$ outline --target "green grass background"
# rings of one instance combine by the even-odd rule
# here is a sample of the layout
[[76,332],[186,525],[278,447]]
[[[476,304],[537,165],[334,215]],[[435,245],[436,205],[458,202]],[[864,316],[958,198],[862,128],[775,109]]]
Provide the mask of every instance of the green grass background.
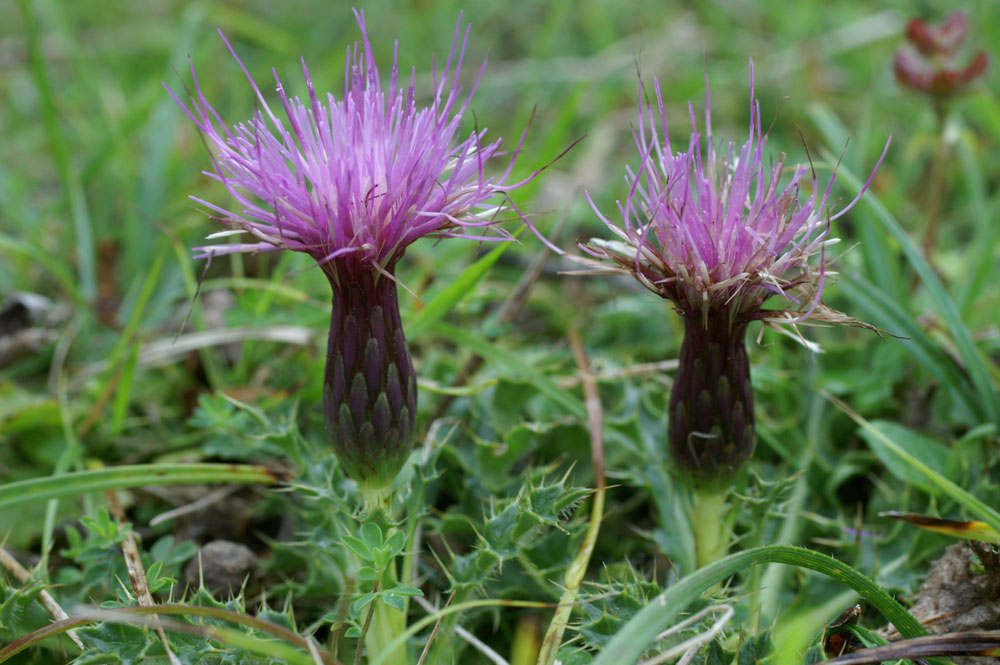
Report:
[[[424,96],[432,57],[446,58],[459,10],[472,25],[463,78],[469,82],[485,57],[490,62],[472,105],[475,122],[512,147],[535,111],[514,179],[542,167],[583,134],[587,138],[513,198],[550,237],[560,217],[563,247],[604,232],[581,194],[585,188],[605,212],[625,195],[624,166],[636,161],[630,133],[635,116],[637,75],[660,80],[674,137],[688,137],[687,101],[701,121],[705,75],[710,80],[715,137],[743,142],[748,120],[750,58],[765,122],[776,116],[768,148],[805,162],[807,144],[822,178],[842,150],[844,170],[864,179],[891,134],[892,147],[873,183],[871,199],[836,223],[843,277],[826,291],[827,303],[908,339],[884,339],[856,329],[808,329],[827,351],[818,357],[770,332],[752,349],[760,441],[752,472],[768,483],[804,471],[775,516],[743,508],[736,527],[748,544],[782,542],[818,546],[876,575],[890,555],[902,558],[880,581],[909,592],[946,539],[903,530],[876,517],[878,510],[911,508],[958,518],[958,504],[888,463],[892,455],[859,437],[856,424],[817,393],[825,389],[882,426],[912,451],[939,455],[941,472],[989,503],[995,499],[1000,290],[995,279],[1000,259],[1000,108],[996,62],[976,91],[951,105],[944,131],[948,149],[935,153],[938,127],[929,101],[896,85],[890,66],[907,19],[915,13],[939,19],[954,2],[863,2],[476,2],[361,2],[376,58],[385,72],[397,39],[401,70],[415,65]],[[293,94],[305,94],[298,58],[305,58],[318,90],[342,91],[344,52],[359,36],[349,4],[336,2],[69,2],[21,0],[5,4],[0,42],[0,297],[20,290],[45,294],[59,305],[58,341],[0,370],[0,482],[48,475],[88,465],[215,458],[191,416],[200,395],[224,390],[267,411],[297,400],[302,431],[322,444],[321,387],[327,288],[303,256],[233,257],[214,261],[201,293],[224,289],[227,297],[192,300],[203,266],[190,249],[216,227],[187,199],[190,194],[227,205],[227,194],[200,172],[211,165],[195,129],[160,84],[183,91],[193,59],[204,93],[227,122],[243,121],[255,109],[251,90],[215,30],[223,30],[262,89],[273,92],[271,67]],[[568,378],[575,370],[564,338],[567,326],[581,328],[595,370],[612,370],[676,357],[680,328],[668,305],[625,280],[558,275],[567,265],[552,259],[515,324],[497,324],[495,313],[542,245],[526,232],[439,326],[412,340],[419,375],[433,386],[449,386],[474,350],[488,351],[484,367],[446,415],[459,426],[445,468],[475,472],[484,490],[509,491],[510,478],[487,461],[513,447],[534,465],[573,470],[579,483],[592,483],[585,427],[562,403],[537,395],[539,381]],[[609,421],[609,474],[624,487],[611,497],[622,523],[605,531],[598,555],[662,576],[675,534],[663,517],[671,507],[646,468],[663,463],[663,408],[669,373],[601,384]],[[399,276],[417,296],[401,296],[404,317],[413,318],[487,248],[472,242],[425,240],[410,248]],[[315,332],[304,346],[255,341],[241,347],[208,346],[145,369],[142,348],[176,336],[190,308],[189,332],[298,325]],[[42,504],[0,515],[0,529],[15,547],[33,549],[53,535]],[[925,261],[907,243],[919,246],[927,221],[927,196],[935,163],[943,179],[939,240]],[[1000,47],[994,7],[970,3],[970,50]],[[780,592],[783,604],[818,605],[827,588],[820,584]],[[419,405],[424,429],[441,395],[425,388]],[[842,529],[861,525],[888,538],[881,548]],[[63,501],[60,516],[88,508]],[[523,444],[525,424],[543,433]],[[854,198],[849,186],[837,187],[841,202]]]

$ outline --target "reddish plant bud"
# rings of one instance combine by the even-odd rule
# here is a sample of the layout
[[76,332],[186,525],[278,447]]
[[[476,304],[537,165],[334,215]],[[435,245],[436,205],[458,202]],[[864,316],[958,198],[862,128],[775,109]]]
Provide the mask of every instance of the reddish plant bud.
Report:
[[905,87],[940,98],[950,97],[962,93],[972,83],[984,75],[988,67],[989,59],[985,52],[979,52],[968,65],[960,69],[945,65],[937,65],[904,50],[900,50],[896,54],[894,61],[894,70],[897,80]]
[[907,24],[906,39],[921,53],[925,55],[944,54],[953,54],[964,41],[968,32],[968,22],[963,12],[952,12],[940,26],[930,26],[921,19],[913,19]]
[[978,52],[964,68],[957,63],[958,50],[967,36],[968,22],[962,12],[953,12],[941,26],[931,26],[920,19],[912,19],[907,26],[906,37],[914,49],[902,48],[896,52],[894,63],[894,72],[897,79],[904,87],[942,99],[960,94],[973,82],[984,75],[988,66],[988,55],[984,52]]

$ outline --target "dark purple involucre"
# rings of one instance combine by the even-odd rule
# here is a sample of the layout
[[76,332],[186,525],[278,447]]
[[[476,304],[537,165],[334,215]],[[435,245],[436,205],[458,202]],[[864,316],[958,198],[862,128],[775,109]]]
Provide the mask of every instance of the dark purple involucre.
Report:
[[338,261],[337,272],[328,272],[333,292],[333,304],[324,379],[324,411],[326,426],[341,464],[350,477],[362,479],[371,487],[378,488],[390,484],[408,457],[414,437],[417,389],[416,377],[405,339],[398,308],[396,284],[391,280],[361,266],[359,262],[348,258]]
[[707,321],[695,316],[684,316],[684,334],[677,371],[669,400],[668,438],[673,461],[701,482],[717,479],[725,483],[751,455],[755,444],[754,413],[749,360],[745,343],[748,321],[731,323],[728,319],[729,312],[723,310]]

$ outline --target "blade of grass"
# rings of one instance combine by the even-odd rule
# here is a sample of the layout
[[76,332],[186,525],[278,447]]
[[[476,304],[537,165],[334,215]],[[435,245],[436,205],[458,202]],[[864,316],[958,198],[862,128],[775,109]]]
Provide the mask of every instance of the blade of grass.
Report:
[[996,211],[1000,202],[1000,198],[996,198],[991,205],[986,196],[986,185],[977,155],[965,131],[960,134],[961,138],[956,147],[962,170],[961,182],[967,187],[971,206],[973,221],[973,235],[968,247],[967,269],[962,272],[964,278],[957,286],[956,301],[960,310],[967,315],[975,301],[981,294],[984,286],[995,278],[995,260],[997,245],[1000,240],[1000,225],[996,220]]
[[978,422],[986,416],[980,404],[971,398],[971,387],[961,370],[950,357],[938,347],[897,300],[874,284],[856,275],[842,274],[837,286],[854,304],[865,312],[865,319],[895,334],[906,338],[899,341],[909,352],[916,362],[931,376],[941,383],[967,419]]
[[128,321],[108,357],[106,375],[102,382],[102,389],[98,392],[103,393],[113,389],[116,376],[120,376],[117,371],[125,355],[133,344],[133,339],[143,319],[148,302],[159,280],[160,273],[164,262],[162,254],[156,257],[147,273],[139,294]]
[[42,36],[33,5],[29,0],[19,0],[20,9],[24,19],[27,47],[33,81],[38,93],[42,118],[54,162],[64,189],[69,199],[70,215],[74,226],[80,290],[85,301],[92,301],[96,296],[96,257],[92,225],[79,173],[70,163],[70,148],[62,131],[62,126],[48,75],[47,65],[41,47]]
[[132,351],[126,362],[112,406],[111,437],[116,438],[120,435],[131,398],[134,377],[141,346],[137,343],[132,346]]
[[[163,256],[158,254],[144,281],[137,300],[126,325],[108,358],[106,372],[101,382],[101,387],[86,419],[77,429],[77,437],[84,438],[100,418],[108,401],[113,398],[117,400],[128,399],[130,392],[121,389],[120,382],[126,379],[126,373],[134,370],[134,364],[131,370],[120,365],[143,318],[147,304],[157,284],[163,262]],[[130,386],[132,377],[127,376]]]
[[[169,228],[165,228],[169,238],[180,268],[191,309],[191,317],[197,330],[202,331],[207,329],[200,303],[195,297],[198,292],[198,282],[193,269],[187,247],[180,240]],[[198,351],[199,357],[211,387],[216,390],[222,385],[221,374],[216,364],[212,349],[207,347],[200,347]]]
[[[276,297],[281,297],[293,302],[305,304],[325,312],[330,310],[328,305],[321,303],[305,292],[280,282],[281,272],[277,267],[274,273],[270,279],[225,277],[221,278],[206,279],[202,283],[202,290],[207,291],[218,289],[250,290],[263,292],[258,300],[266,303],[265,307],[257,307],[255,302],[254,312],[267,311]],[[282,256],[289,256],[292,254],[287,252]]]
[[[172,180],[169,174],[168,161],[173,153],[175,136],[173,127],[183,116],[169,95],[161,93],[158,103],[153,107],[141,139],[143,154],[139,169],[135,204],[140,222],[122,225],[118,230],[121,246],[127,249],[123,262],[125,274],[132,275],[142,274],[151,259],[156,235],[150,232],[152,220],[162,220],[168,183]],[[181,14],[181,21],[172,34],[170,55],[164,77],[174,76],[176,71],[183,71],[187,58],[196,45],[205,12],[204,6],[199,3],[190,3]]]
[[656,636],[670,626],[671,622],[705,591],[733,575],[753,566],[769,563],[780,563],[816,571],[849,586],[869,602],[906,637],[916,637],[928,634],[925,628],[897,601],[866,576],[844,563],[826,555],[795,546],[771,545],[736,553],[712,563],[683,578],[650,602],[616,633],[591,665],[633,665],[650,648]]
[[967,509],[972,515],[985,522],[995,530],[1000,530],[1000,513],[975,497],[912,455],[903,447],[854,411],[842,401],[825,391],[820,392],[836,405],[870,435],[876,439],[908,465],[926,477],[930,484],[936,486],[945,494]]
[[209,5],[207,9],[207,20],[220,26],[230,39],[240,38],[254,43],[266,51],[277,54],[297,57],[301,55],[301,42],[298,36],[280,28],[278,23],[258,18],[254,13],[240,10],[223,5]]
[[[78,467],[85,451],[73,426],[66,382],[66,377],[65,373],[59,373],[57,381],[57,397],[59,406],[60,420],[65,440],[65,446],[56,461],[50,480],[59,483],[61,478],[73,467]],[[54,541],[53,535],[55,530],[58,505],[57,497],[45,497],[47,501],[42,533],[42,545],[41,549],[43,568],[44,569]],[[2,495],[2,487],[0,487],[0,495]]]
[[[873,192],[869,191],[862,201],[862,205],[867,206],[888,232],[899,244],[904,254],[930,295],[933,304],[944,322],[969,373],[980,403],[990,422],[1000,424],[1000,395],[991,380],[981,354],[974,344],[958,309],[933,270],[911,238]],[[838,170],[838,179],[856,193],[861,190],[862,182],[845,168]]]
[[153,485],[221,483],[246,483],[270,485],[286,479],[280,472],[261,466],[211,463],[181,464],[128,465],[68,473],[25,480],[0,485],[0,510],[7,510],[22,504],[43,501],[111,489],[122,489]]

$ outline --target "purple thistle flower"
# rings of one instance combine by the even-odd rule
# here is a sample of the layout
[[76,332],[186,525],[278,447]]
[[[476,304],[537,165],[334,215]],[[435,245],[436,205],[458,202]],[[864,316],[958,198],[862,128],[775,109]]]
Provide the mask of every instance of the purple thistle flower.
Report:
[[427,108],[417,106],[412,69],[408,86],[400,83],[396,53],[387,90],[383,88],[365,29],[364,13],[355,11],[363,43],[347,49],[343,97],[318,98],[303,60],[308,99],[290,98],[273,72],[284,118],[274,112],[227,40],[221,36],[249,81],[260,106],[249,121],[228,126],[205,99],[191,63],[194,92],[187,104],[166,88],[199,129],[213,154],[214,170],[204,172],[224,185],[237,204],[233,209],[191,197],[214,213],[212,219],[229,228],[208,238],[249,233],[250,242],[199,247],[198,259],[237,252],[267,252],[286,249],[308,253],[324,271],[334,292],[325,381],[324,401],[327,430],[347,474],[375,489],[389,484],[405,461],[413,442],[416,407],[416,378],[400,322],[394,268],[408,246],[421,237],[455,236],[485,240],[507,240],[511,234],[483,235],[478,229],[494,226],[500,206],[489,201],[522,184],[504,185],[521,145],[498,176],[486,175],[486,162],[499,155],[500,141],[485,143],[485,129],[474,129],[463,140],[464,118],[486,63],[466,94],[458,81],[470,28],[462,32],[460,15],[448,60],[440,74],[434,67],[432,100]]
[[[766,166],[764,150],[768,137],[763,131],[759,104],[753,97],[753,67],[750,73],[751,96],[749,137],[741,147],[730,143],[718,152],[713,142],[707,79],[704,142],[696,124],[693,106],[689,106],[692,134],[680,152],[671,144],[659,83],[654,78],[655,106],[645,99],[645,89],[640,81],[638,124],[633,133],[640,157],[639,170],[626,169],[627,198],[618,205],[619,223],[602,214],[587,193],[591,206],[618,239],[594,239],[581,247],[588,255],[576,258],[598,272],[631,274],[648,289],[671,302],[684,318],[685,334],[669,406],[669,437],[672,456],[677,464],[704,479],[729,477],[751,454],[754,444],[754,415],[749,363],[744,340],[748,325],[755,320],[790,334],[815,350],[798,332],[796,324],[809,320],[870,327],[825,306],[820,299],[828,269],[827,247],[838,241],[829,235],[829,222],[841,216],[857,202],[870,183],[850,203],[832,216],[827,209],[835,174],[823,188],[812,176],[809,194],[801,193],[810,168],[797,165],[783,186],[784,156]],[[780,299],[784,306],[774,310],[763,305],[773,299]]]

